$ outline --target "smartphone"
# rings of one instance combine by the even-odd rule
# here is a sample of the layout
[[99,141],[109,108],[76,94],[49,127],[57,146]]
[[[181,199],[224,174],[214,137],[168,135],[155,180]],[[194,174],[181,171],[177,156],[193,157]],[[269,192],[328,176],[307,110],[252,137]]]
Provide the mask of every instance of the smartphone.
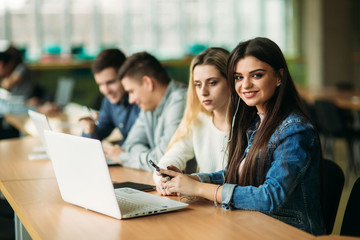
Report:
[[[150,165],[155,168],[156,171],[160,171],[160,170],[159,166],[155,164],[152,160],[149,160]],[[168,177],[172,178],[172,177],[166,174],[160,174],[164,177]]]
[[160,171],[160,168],[151,160],[149,160],[149,164],[150,163],[152,167],[154,167],[156,171]]
[[128,181],[124,182],[119,182],[113,183],[114,188],[120,188],[127,187],[132,188],[143,191],[151,191],[156,190],[156,187],[153,185],[140,183]]

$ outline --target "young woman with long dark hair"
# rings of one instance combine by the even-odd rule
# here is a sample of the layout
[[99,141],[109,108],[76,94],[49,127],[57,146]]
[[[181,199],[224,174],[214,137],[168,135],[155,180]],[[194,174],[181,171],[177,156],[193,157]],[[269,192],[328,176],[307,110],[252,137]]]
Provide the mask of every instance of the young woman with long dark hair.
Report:
[[172,178],[161,178],[167,191],[188,195],[203,197],[213,201],[215,205],[221,203],[222,208],[228,210],[235,209],[254,210],[262,212],[305,231],[317,235],[324,234],[325,230],[321,208],[320,198],[321,188],[321,165],[322,157],[319,137],[302,106],[301,101],[289,72],[285,59],[279,47],[272,41],[266,38],[256,38],[241,43],[231,52],[228,62],[228,82],[232,89],[229,116],[230,129],[228,151],[228,164],[225,170],[207,174],[203,173],[195,175],[184,175],[178,172],[161,169],[160,172],[172,176]]

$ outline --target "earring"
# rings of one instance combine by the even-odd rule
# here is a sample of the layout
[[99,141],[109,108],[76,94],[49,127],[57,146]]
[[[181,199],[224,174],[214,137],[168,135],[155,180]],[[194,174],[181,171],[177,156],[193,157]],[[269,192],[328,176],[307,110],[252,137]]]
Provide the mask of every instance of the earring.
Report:
[[278,81],[277,83],[277,87],[281,85],[281,81]]

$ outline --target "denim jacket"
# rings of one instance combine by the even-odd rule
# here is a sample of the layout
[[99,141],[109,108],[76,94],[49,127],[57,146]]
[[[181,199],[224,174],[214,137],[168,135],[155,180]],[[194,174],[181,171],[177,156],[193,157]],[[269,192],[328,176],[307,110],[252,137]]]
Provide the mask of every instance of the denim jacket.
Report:
[[[251,186],[241,186],[225,183],[222,190],[222,208],[228,210],[234,209],[253,210],[259,211],[284,222],[315,235],[325,234],[325,229],[320,202],[320,162],[321,156],[320,143],[314,128],[308,120],[298,115],[293,113],[286,118],[275,131],[269,140],[264,167],[265,180],[263,184],[257,187]],[[207,174],[197,174],[201,182],[208,182],[216,184],[223,184],[226,170]],[[256,128],[259,118],[257,117],[252,126],[247,132],[248,142],[248,146],[245,152],[246,157],[257,132]]]

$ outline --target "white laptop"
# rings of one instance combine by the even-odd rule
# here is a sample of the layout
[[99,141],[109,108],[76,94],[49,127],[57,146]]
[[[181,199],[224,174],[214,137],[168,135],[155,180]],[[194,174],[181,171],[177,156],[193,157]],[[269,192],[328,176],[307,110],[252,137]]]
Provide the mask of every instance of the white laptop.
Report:
[[51,159],[61,195],[64,201],[88,209],[119,219],[126,218],[131,218],[146,215],[156,214],[186,208],[188,204],[181,202],[172,200],[168,198],[155,195],[130,188],[122,188],[114,189],[110,176],[101,143],[99,140],[50,131],[44,130],[49,155]]
[[42,144],[42,146],[38,146],[34,148],[34,151],[39,153],[37,154],[30,154],[29,157],[32,160],[46,159],[49,157],[46,153],[47,148],[46,147],[46,143],[44,135],[44,130],[51,130],[48,120],[46,116],[46,115],[36,112],[32,110],[28,110],[28,114],[31,120],[34,124],[38,133],[40,139]]

